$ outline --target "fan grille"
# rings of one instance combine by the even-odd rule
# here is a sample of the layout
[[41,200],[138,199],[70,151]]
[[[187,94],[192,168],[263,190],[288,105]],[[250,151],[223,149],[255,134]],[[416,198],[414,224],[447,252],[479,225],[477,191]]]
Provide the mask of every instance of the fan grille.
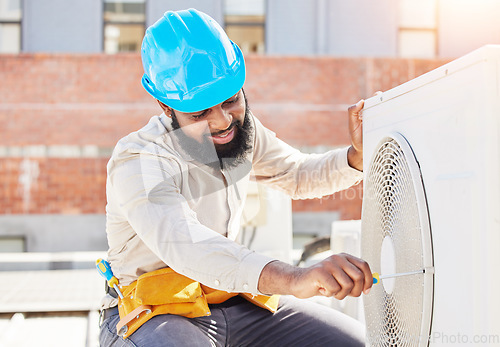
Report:
[[[370,264],[372,271],[381,273],[382,244],[386,238],[390,238],[394,247],[393,266],[396,274],[424,269],[432,264],[432,259],[427,209],[419,168],[410,147],[401,135],[385,138],[379,145],[373,158],[365,183],[362,222],[362,257]],[[373,287],[371,293],[364,298],[366,324],[369,343],[374,346],[423,346],[427,345],[431,322],[433,275],[424,273],[384,280]],[[383,281],[392,281],[390,290],[386,290],[389,286]]]

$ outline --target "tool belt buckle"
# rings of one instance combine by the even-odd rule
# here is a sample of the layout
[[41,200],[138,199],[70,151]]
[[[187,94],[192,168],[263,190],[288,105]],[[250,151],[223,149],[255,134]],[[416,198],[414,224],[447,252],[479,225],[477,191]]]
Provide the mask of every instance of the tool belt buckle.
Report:
[[128,324],[132,322],[134,320],[138,319],[143,315],[147,315],[152,313],[151,306],[147,305],[141,305],[132,311],[124,317],[119,321],[116,327],[117,333],[120,337],[126,334],[128,330]]

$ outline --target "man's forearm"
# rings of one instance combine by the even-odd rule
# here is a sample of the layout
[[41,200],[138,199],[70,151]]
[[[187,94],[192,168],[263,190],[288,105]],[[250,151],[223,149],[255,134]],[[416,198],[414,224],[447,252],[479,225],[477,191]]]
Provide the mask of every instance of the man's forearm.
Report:
[[258,289],[261,293],[271,295],[271,294],[292,295],[292,284],[297,271],[298,269],[300,272],[300,268],[296,267],[277,260],[269,263],[265,266],[261,273],[258,284]]
[[301,298],[307,298],[318,295],[332,296],[336,294],[341,288],[330,271],[326,270],[322,263],[314,265],[308,268],[296,267],[280,261],[274,261],[267,264],[262,271],[258,284],[258,288],[261,293],[267,294],[292,295]]

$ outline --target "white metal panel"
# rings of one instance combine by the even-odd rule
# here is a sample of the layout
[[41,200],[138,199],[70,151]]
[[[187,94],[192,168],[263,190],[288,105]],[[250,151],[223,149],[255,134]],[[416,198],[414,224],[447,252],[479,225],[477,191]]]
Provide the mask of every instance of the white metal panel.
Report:
[[500,345],[500,297],[497,292],[500,287],[500,276],[496,275],[500,266],[500,73],[500,46],[486,46],[480,49],[402,85],[366,101],[364,113],[364,162],[368,165],[376,145],[387,135],[394,132],[401,133],[408,141],[420,166],[427,198],[433,243],[435,271],[435,287],[432,330],[429,340],[431,344],[458,343],[473,344],[478,338],[483,345]]

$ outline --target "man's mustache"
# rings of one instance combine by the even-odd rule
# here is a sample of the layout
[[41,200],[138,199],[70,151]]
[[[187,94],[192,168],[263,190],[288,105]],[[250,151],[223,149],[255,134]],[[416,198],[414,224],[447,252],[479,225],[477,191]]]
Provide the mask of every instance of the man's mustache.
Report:
[[229,127],[227,129],[223,130],[213,133],[210,134],[210,136],[217,136],[221,134],[225,133],[232,130],[236,125],[237,127],[237,121],[233,121]]

